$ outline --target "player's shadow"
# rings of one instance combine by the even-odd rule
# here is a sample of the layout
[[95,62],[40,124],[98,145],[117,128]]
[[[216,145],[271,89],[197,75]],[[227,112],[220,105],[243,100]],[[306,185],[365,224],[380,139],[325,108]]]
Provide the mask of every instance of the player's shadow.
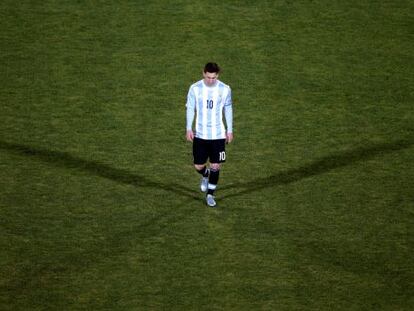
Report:
[[[270,176],[253,180],[248,182],[240,183],[221,187],[222,194],[219,196],[222,200],[236,196],[252,193],[264,189],[295,182],[308,177],[319,175],[338,168],[347,166],[357,162],[367,160],[373,157],[401,150],[411,147],[414,143],[414,139],[403,139],[394,142],[378,144],[357,148],[341,153],[335,153],[301,166],[284,171],[278,172]],[[0,141],[0,149],[17,154],[29,157],[64,168],[77,169],[98,176],[118,182],[131,185],[142,188],[151,188],[163,190],[169,192],[195,200],[200,201],[200,196],[197,192],[196,188],[188,188],[182,185],[158,182],[143,176],[110,166],[105,164],[83,159],[77,157],[65,152],[54,151],[31,147],[19,144]]]
[[[345,152],[332,154],[299,167],[279,172],[267,177],[257,179],[247,182],[234,184],[221,187],[221,190],[231,193],[221,195],[221,199],[231,198],[232,197],[255,192],[260,190],[277,186],[289,184],[306,178],[322,174],[332,170],[350,165],[354,163],[367,160],[374,157],[383,155],[401,150],[406,149],[414,145],[414,139],[404,139],[388,143],[384,143],[356,148]],[[235,192],[230,191],[237,188]]]
[[26,146],[21,144],[6,142],[0,140],[0,149],[20,155],[28,157],[48,163],[60,168],[80,170],[85,172],[121,183],[127,184],[141,188],[151,188],[163,190],[196,200],[200,200],[194,191],[194,190],[178,184],[162,183],[163,182],[154,181],[148,178],[122,169],[114,168],[106,164],[80,158],[65,152],[54,151]]

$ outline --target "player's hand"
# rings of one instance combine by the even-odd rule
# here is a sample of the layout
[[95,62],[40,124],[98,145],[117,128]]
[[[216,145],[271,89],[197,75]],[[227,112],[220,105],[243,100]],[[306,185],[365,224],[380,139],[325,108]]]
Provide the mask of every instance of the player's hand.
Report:
[[234,137],[233,138],[233,133],[227,133],[226,136],[226,143],[230,143],[232,142]]
[[186,138],[188,142],[189,141],[192,142],[194,138],[194,134],[192,130],[187,130],[186,134]]

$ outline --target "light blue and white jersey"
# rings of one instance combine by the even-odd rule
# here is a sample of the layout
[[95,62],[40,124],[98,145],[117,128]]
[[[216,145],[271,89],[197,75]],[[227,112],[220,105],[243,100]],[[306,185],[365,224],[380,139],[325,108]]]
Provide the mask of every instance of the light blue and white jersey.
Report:
[[214,86],[207,86],[202,79],[192,85],[191,86],[188,93],[186,106],[187,108],[187,121],[186,126],[187,130],[192,130],[193,119],[195,115],[195,137],[210,140],[226,138],[226,131],[223,119],[223,110],[225,117],[228,134],[233,132],[232,126],[233,118],[232,105],[231,90],[229,86],[218,80],[216,82]]

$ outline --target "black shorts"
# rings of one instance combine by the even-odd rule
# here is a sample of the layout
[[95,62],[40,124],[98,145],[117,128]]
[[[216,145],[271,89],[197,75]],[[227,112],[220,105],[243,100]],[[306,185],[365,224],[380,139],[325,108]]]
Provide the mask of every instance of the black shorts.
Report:
[[193,141],[193,150],[194,164],[198,164],[201,165],[207,162],[208,159],[210,163],[221,163],[225,162],[226,158],[225,147],[225,139],[207,140],[201,139],[195,137]]

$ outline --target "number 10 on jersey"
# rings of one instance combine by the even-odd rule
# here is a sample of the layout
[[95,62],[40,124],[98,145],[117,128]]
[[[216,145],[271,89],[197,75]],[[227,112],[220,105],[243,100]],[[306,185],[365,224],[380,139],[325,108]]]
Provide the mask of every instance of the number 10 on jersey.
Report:
[[206,100],[207,104],[207,109],[213,109],[213,100],[207,100],[209,99]]

